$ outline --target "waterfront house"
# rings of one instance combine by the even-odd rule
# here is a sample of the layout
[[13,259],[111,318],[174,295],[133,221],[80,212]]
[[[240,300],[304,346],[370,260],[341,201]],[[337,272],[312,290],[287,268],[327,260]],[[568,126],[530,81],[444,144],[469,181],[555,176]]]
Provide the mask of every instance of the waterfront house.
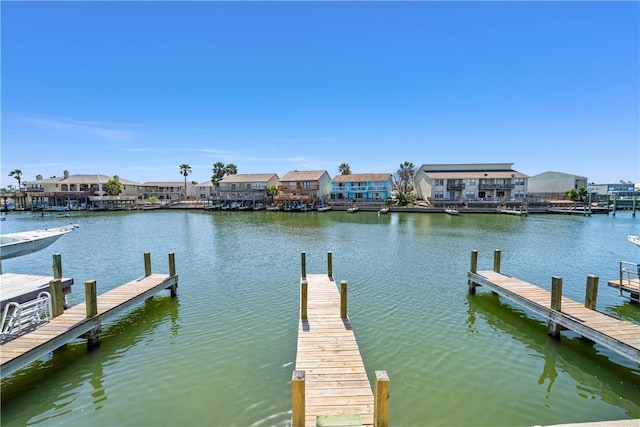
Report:
[[[140,185],[139,188],[140,197],[143,201],[156,200],[163,203],[175,201],[185,198],[185,185],[184,181],[176,181],[172,182],[146,182]],[[191,182],[187,181],[186,190],[187,188],[186,198],[194,199],[196,195],[196,191],[195,187]]]
[[565,199],[565,193],[573,189],[577,190],[581,188],[587,188],[587,177],[580,176],[561,172],[548,171],[546,172],[532,176],[528,180],[528,189],[527,193],[529,197],[541,200],[561,200]]
[[392,175],[389,173],[370,173],[366,174],[352,174],[335,176],[332,180],[330,197],[332,202],[338,202],[345,201],[360,203],[380,203],[391,197],[392,185]]
[[262,209],[266,207],[268,199],[268,189],[271,187],[277,187],[279,180],[278,174],[272,173],[263,173],[261,174],[236,174],[227,176],[220,180],[212,198],[214,205],[221,208],[254,209]]
[[277,206],[285,210],[310,209],[326,203],[329,197],[331,189],[331,178],[326,170],[314,170],[310,171],[291,171],[286,174],[279,180],[278,189],[278,194],[274,196],[274,200]]
[[[97,174],[70,174],[65,170],[62,177],[54,177],[45,179],[40,175],[36,176],[36,181],[27,181],[23,184],[29,196],[31,208],[38,210],[68,210],[109,208],[114,209],[135,204],[138,197],[138,183],[115,176],[109,176]],[[106,191],[106,185],[111,178],[119,181],[122,188],[121,194],[117,196],[109,196]]]
[[452,202],[473,202],[477,201],[490,202],[521,201],[526,197],[528,176],[513,169],[513,163],[480,163],[476,164],[424,164],[419,168],[414,177],[414,182],[417,198],[427,201],[433,205],[442,205]]

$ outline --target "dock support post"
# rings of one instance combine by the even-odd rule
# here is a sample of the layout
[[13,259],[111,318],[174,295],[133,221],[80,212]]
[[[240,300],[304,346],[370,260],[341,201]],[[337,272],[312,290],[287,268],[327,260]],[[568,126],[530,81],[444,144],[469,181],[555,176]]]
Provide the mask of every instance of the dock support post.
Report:
[[301,254],[301,276],[302,278],[306,278],[306,254],[307,253],[303,252]]
[[301,319],[307,319],[308,316],[307,311],[308,287],[308,283],[305,277],[301,282]]
[[633,200],[632,211],[632,217],[635,217],[636,215],[637,197],[634,196]]
[[149,275],[153,274],[151,272],[151,261],[150,254],[151,253],[147,252],[145,253],[144,254],[144,259],[145,277],[151,276]]
[[305,370],[294,370],[292,377],[292,427],[305,427]]
[[340,315],[343,319],[347,317],[347,281],[342,280],[340,286]]
[[330,252],[327,252],[327,263],[328,273],[328,277],[331,278],[333,277],[332,258],[332,252],[328,251]]
[[[477,270],[478,250],[472,250],[471,257],[471,263],[470,272],[476,274]],[[471,294],[475,294],[476,290],[476,283],[469,279],[468,282],[468,292]]]
[[587,275],[587,283],[585,299],[585,307],[594,310],[596,309],[597,300],[598,284],[599,279],[598,276],[592,275]]
[[[551,302],[551,309],[561,313],[562,291],[562,284],[563,282],[561,277],[553,276],[552,279]],[[548,321],[548,334],[555,338],[559,338],[562,327],[550,318]]]
[[[172,278],[176,276],[175,261],[175,254],[172,252],[168,254],[169,270],[169,274]],[[173,297],[177,296],[177,289],[178,285],[176,279],[176,283],[174,285],[170,286],[170,293],[171,297]]]
[[614,196],[613,201],[613,208],[612,215],[614,216],[616,215],[617,205],[617,198],[618,197]]
[[52,300],[52,317],[54,318],[60,315],[64,312],[64,298],[62,288],[62,283],[60,279],[54,279],[49,282],[50,289],[50,293]]
[[389,399],[390,385],[389,378],[386,371],[375,371],[376,381],[374,403],[374,427],[388,427],[389,423]]
[[493,271],[497,273],[500,273],[501,261],[501,250],[497,249],[494,252],[494,262]]
[[97,304],[96,281],[94,280],[90,280],[85,282],[85,288],[86,310],[86,317],[89,318],[93,317],[97,315]]
[[53,275],[54,279],[62,279],[62,272],[61,255],[59,254],[53,254],[52,259],[53,257]]

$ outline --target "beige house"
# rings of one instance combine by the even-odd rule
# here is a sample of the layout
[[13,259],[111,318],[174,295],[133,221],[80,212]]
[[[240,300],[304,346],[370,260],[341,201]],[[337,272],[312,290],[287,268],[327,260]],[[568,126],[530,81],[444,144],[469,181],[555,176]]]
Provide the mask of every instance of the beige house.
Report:
[[588,185],[588,181],[587,177],[579,176],[560,172],[549,171],[530,177],[528,181],[528,196],[546,199],[565,199],[565,192],[569,191],[573,189],[577,190],[581,188],[587,189]]
[[417,198],[428,201],[433,204],[452,202],[485,201],[500,202],[524,199],[527,193],[527,184],[528,176],[512,169],[513,163],[484,163],[482,164],[424,164],[419,168],[414,177],[414,184]]
[[316,170],[312,171],[291,171],[286,174],[279,180],[278,193],[274,198],[277,206],[286,210],[299,210],[312,209],[318,205],[324,204],[328,201],[331,190],[331,178],[326,170]]
[[[184,181],[170,181],[168,182],[146,182],[138,186],[138,189],[141,200],[146,201],[154,199],[161,202],[167,202],[176,201],[185,198],[185,185]],[[195,199],[196,193],[196,188],[191,182],[187,181],[186,186],[186,198],[191,199]]]
[[218,207],[222,209],[261,209],[266,208],[268,197],[268,191],[269,187],[277,187],[279,180],[278,175],[274,173],[265,173],[261,174],[236,174],[227,176],[220,180],[211,199],[213,202],[213,207]]
[[[138,197],[138,183],[120,178],[116,176],[109,176],[97,174],[78,174],[70,175],[68,171],[64,171],[62,177],[55,177],[44,180],[41,175],[37,176],[35,181],[24,181],[24,187],[26,188],[31,207],[35,209],[56,210],[69,209],[73,210],[80,209],[115,208],[135,203]],[[118,196],[109,196],[106,192],[106,185],[111,178],[119,181],[122,186],[122,193]]]

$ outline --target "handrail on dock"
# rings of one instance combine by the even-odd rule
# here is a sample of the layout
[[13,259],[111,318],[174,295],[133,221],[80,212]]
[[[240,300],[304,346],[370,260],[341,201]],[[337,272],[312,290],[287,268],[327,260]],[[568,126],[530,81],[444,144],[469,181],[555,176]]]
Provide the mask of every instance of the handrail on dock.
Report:
[[471,265],[468,275],[469,294],[474,294],[477,286],[485,286],[497,294],[507,298],[544,317],[547,321],[549,335],[559,338],[561,329],[569,329],[626,357],[640,364],[640,325],[629,321],[622,320],[596,310],[597,293],[599,278],[593,275],[587,276],[584,305],[562,296],[562,277],[552,276],[550,291],[516,278],[500,273],[500,250],[494,251],[494,267],[492,271],[477,271],[478,252],[474,250],[471,255]]
[[622,292],[628,292],[630,301],[637,304],[640,303],[640,264],[638,263],[626,261],[619,261],[619,278],[607,281],[608,286],[619,288],[620,296],[624,296]]
[[296,365],[291,381],[292,393],[292,427],[342,425],[363,425],[381,427],[388,426],[389,412],[389,379],[386,371],[376,371],[375,395],[372,391],[347,313],[347,281],[341,281],[338,293],[333,276],[332,253],[327,253],[327,275],[306,273],[306,252],[301,252],[300,311]]

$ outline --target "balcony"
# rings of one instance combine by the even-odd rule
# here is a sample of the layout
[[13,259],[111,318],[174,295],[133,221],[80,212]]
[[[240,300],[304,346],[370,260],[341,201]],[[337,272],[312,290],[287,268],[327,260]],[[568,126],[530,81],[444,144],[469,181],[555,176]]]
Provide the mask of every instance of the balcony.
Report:
[[485,183],[481,183],[479,186],[480,191],[481,190],[505,190],[514,189],[514,184],[494,184],[496,183],[489,184]]
[[306,185],[308,186],[300,185],[292,186],[286,185],[282,185],[278,187],[278,191],[284,193],[298,193],[318,191],[320,190],[319,184]]
[[463,183],[450,183],[452,184],[447,184],[447,191],[461,191],[465,189],[465,184]]

